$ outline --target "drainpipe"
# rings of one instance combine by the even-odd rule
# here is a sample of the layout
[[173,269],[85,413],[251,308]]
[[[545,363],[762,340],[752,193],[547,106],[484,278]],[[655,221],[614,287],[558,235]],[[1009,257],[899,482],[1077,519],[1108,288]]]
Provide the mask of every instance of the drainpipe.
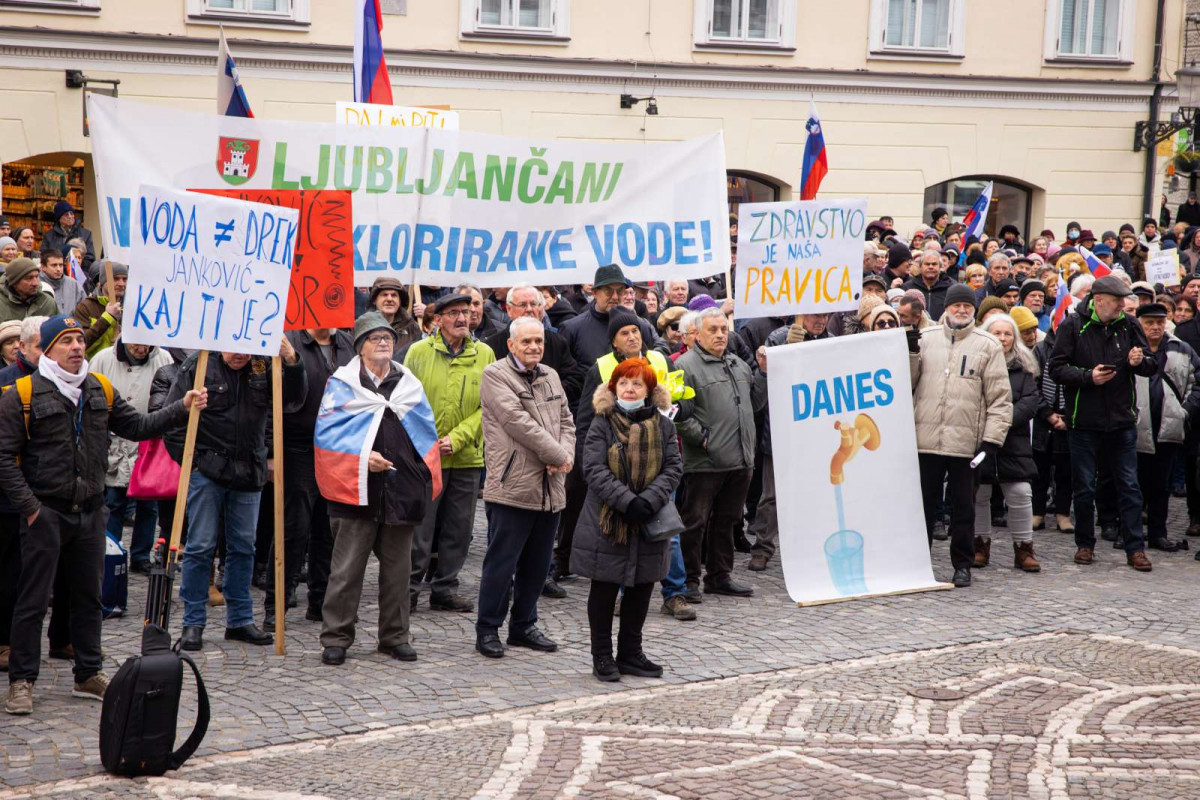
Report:
[[[1150,79],[1153,85],[1149,106],[1149,130],[1154,131],[1158,121],[1163,87],[1161,76],[1165,7],[1166,0],[1158,0],[1157,7],[1152,74]],[[1152,217],[1157,220],[1158,216],[1154,203],[1157,148],[1153,143],[1145,152],[1143,199],[1143,218]]]

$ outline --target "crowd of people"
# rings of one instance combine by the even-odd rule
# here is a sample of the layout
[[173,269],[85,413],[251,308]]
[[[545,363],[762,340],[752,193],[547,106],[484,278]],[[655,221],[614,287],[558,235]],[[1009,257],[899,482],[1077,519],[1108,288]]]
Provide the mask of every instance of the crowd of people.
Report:
[[[225,351],[208,359],[202,390],[195,390],[197,355],[123,342],[120,323],[128,266],[93,258],[91,239],[67,206],[35,255],[31,237],[0,222],[0,386],[0,667],[10,672],[6,712],[32,713],[44,618],[50,611],[49,656],[74,660],[74,695],[99,700],[107,686],[100,655],[103,532],[118,540],[130,522],[130,573],[150,572],[157,529],[168,530],[176,502],[186,500],[187,519],[180,580],[183,649],[202,650],[210,608],[224,606],[224,638],[258,646],[273,643],[277,593],[291,609],[304,583],[305,619],[321,625],[322,662],[340,666],[353,646],[369,554],[379,560],[379,651],[401,662],[417,660],[409,623],[422,610],[475,614],[477,652],[501,659],[509,646],[552,652],[558,645],[537,626],[539,601],[568,597],[573,576],[589,577],[587,607],[594,675],[601,681],[663,674],[643,649],[642,631],[657,586],[669,618],[694,621],[706,594],[750,597],[756,589],[737,574],[739,551],[750,574],[767,570],[780,540],[775,498],[789,478],[774,471],[767,399],[767,348],[903,328],[910,352],[915,427],[928,541],[948,539],[955,586],[970,586],[972,570],[990,565],[992,537],[1003,528],[1012,540],[1014,569],[1039,572],[1034,535],[1052,526],[1075,537],[1075,564],[1094,563],[1098,537],[1112,542],[1135,571],[1152,570],[1145,549],[1180,550],[1200,529],[1195,416],[1200,412],[1199,226],[1185,222],[1165,231],[1151,218],[1099,236],[1071,221],[1062,240],[1048,229],[1026,241],[1013,224],[995,235],[969,239],[941,207],[908,238],[885,216],[866,227],[861,294],[855,311],[737,320],[724,276],[637,284],[616,265],[602,266],[584,286],[445,287],[411,297],[408,287],[387,276],[357,293],[354,329],[287,331],[281,345],[284,454],[272,453],[270,359]],[[130,486],[157,447],[181,462],[187,408],[201,408],[188,497],[156,502],[135,497]],[[319,470],[322,414],[350,398],[376,421],[364,457]],[[285,585],[275,584],[270,489],[276,456],[283,460]],[[1177,286],[1150,285],[1143,274],[1149,257],[1177,247],[1183,277]],[[1172,493],[1186,494],[1191,523],[1181,538],[1167,535],[1167,504]],[[460,572],[473,545],[484,552],[479,587],[464,586]],[[479,496],[486,516],[486,543],[473,543]],[[256,618],[253,587],[263,589],[262,624]]]

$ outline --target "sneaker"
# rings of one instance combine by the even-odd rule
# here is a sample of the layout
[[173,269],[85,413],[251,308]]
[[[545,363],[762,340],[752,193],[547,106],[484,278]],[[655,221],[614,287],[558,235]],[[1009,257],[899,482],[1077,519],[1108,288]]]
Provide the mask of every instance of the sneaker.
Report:
[[72,696],[99,701],[102,701],[105,693],[109,685],[109,678],[102,672],[98,672],[86,680],[81,683],[75,682],[72,692]]
[[686,621],[695,620],[697,615],[695,609],[680,595],[676,595],[666,600],[661,607],[661,613],[672,616],[677,620]]
[[[5,703],[5,711],[10,714],[17,715],[30,715],[33,710],[33,682],[24,679],[10,683]],[[615,662],[613,668],[615,669]]]
[[620,656],[616,662],[619,673],[625,675],[633,675],[641,677],[656,678],[662,677],[663,671],[662,667],[649,660],[642,651],[635,654]]
[[598,656],[593,656],[593,673],[596,678],[603,682],[615,682],[620,680],[621,673],[615,661],[611,655],[602,655]]
[[552,578],[547,578],[542,589],[542,596],[551,598],[560,599],[567,597],[567,592]]
[[948,540],[948,534],[945,525],[939,521],[934,524],[931,535],[934,540],[943,541]]
[[686,586],[684,594],[682,596],[690,605],[697,605],[703,603],[703,598],[698,585],[689,583]]

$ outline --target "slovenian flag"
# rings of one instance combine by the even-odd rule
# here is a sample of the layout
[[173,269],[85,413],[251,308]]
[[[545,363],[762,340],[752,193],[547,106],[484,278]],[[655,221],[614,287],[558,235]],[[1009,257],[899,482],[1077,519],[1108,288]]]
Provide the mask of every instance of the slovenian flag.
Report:
[[1067,313],[1072,299],[1065,281],[1059,276],[1056,300],[1052,315],[1051,324],[1052,329],[1056,331],[1060,323],[1065,317]]
[[78,258],[76,257],[74,249],[72,247],[68,260],[70,274],[76,281],[82,285],[86,285],[87,281],[87,277]]
[[233,58],[229,49],[222,29],[219,37],[217,100],[217,111],[218,115],[253,118],[253,116]]
[[357,0],[353,56],[354,78],[354,98],[355,102],[389,105],[393,103],[392,92],[385,62],[381,37],[382,19],[379,0]]
[[1111,274],[1112,270],[1095,256],[1091,251],[1084,247],[1080,246],[1078,250],[1080,254],[1084,259],[1086,265],[1093,276],[1097,279]]
[[959,257],[959,265],[962,266],[965,261],[967,253],[967,242],[971,236],[978,237],[983,231],[993,192],[993,182],[989,181],[975,201],[963,221],[964,229],[962,237],[962,251]]
[[821,182],[828,172],[826,149],[820,122],[814,102],[810,101],[810,114],[805,126],[808,133],[803,156],[801,182],[801,200],[814,200]]
[[420,381],[409,370],[404,370],[390,397],[386,398],[361,386],[361,360],[357,357],[339,369],[328,380],[315,427],[315,464],[318,487],[327,500],[360,507],[368,503],[368,460],[385,411],[391,409],[400,420],[409,438],[431,472],[434,498],[440,495],[442,487],[441,462],[433,414]]

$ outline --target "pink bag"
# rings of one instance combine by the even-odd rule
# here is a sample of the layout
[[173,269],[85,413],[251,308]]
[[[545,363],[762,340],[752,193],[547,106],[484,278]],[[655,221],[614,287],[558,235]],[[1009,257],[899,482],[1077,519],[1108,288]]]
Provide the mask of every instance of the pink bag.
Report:
[[128,498],[144,500],[167,500],[176,498],[181,469],[179,465],[172,459],[161,439],[138,442],[138,457],[135,463],[127,493]]

